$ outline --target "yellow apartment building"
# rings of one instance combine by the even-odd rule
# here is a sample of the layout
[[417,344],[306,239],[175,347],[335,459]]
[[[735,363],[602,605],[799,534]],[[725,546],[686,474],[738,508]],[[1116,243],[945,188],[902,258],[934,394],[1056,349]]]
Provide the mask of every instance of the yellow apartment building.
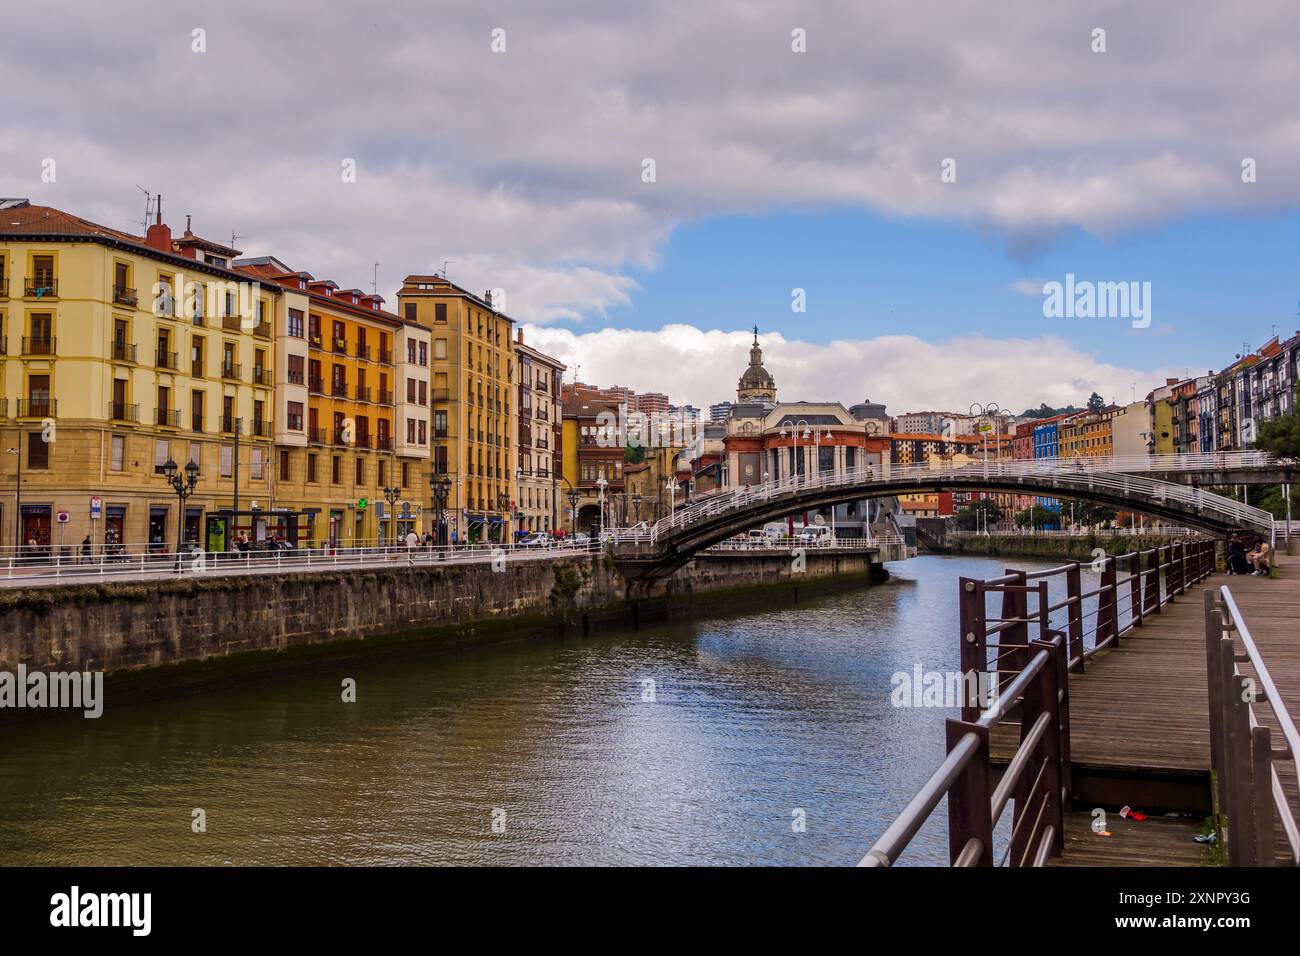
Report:
[[561,417],[560,386],[565,366],[557,360],[524,343],[522,328],[515,334],[513,367],[516,396],[516,435],[517,457],[515,494],[517,498],[515,532],[554,532],[564,527],[561,517],[565,499],[560,486]]
[[1060,444],[1060,458],[1091,457],[1112,457],[1114,447],[1112,421],[1122,409],[1112,406],[1097,412],[1083,412],[1061,421],[1059,426]]
[[411,529],[421,533],[422,507],[428,496],[429,421],[429,335],[382,308],[384,298],[294,270],[272,256],[237,260],[240,271],[282,291],[286,299],[282,316],[277,316],[277,350],[284,363],[282,378],[284,428],[277,429],[273,508],[303,515],[303,540],[315,545],[350,547],[395,541]]
[[430,331],[432,352],[430,357],[433,471],[451,479],[447,520],[451,541],[510,541],[517,500],[515,478],[517,463],[512,447],[517,425],[512,413],[513,320],[493,307],[490,295],[476,296],[439,275],[408,275],[397,296],[401,317]]
[[[159,213],[142,238],[52,208],[12,199],[0,203],[0,543],[75,548],[87,537],[96,554],[107,540],[135,549],[173,550],[178,534],[205,549],[225,530],[224,513],[265,505],[271,485],[275,360],[271,318],[279,305],[280,289],[260,285],[230,267],[237,251],[186,232],[175,239]],[[194,493],[182,503],[163,473],[169,459],[182,469],[192,459],[200,470]]]

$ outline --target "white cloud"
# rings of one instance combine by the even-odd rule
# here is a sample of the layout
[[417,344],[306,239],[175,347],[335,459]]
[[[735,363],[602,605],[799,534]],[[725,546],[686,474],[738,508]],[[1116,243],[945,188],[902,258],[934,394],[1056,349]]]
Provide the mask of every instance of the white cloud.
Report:
[[1038,297],[1043,295],[1043,287],[1044,283],[1027,279],[1022,279],[1014,282],[1010,285],[1010,289],[1022,295],[1033,297]]
[[[173,225],[192,211],[198,230],[216,236],[238,229],[250,254],[271,253],[348,285],[368,285],[373,261],[381,261],[381,291],[390,292],[404,273],[437,268],[448,257],[479,287],[508,285],[531,319],[550,322],[624,303],[633,286],[619,273],[631,266],[650,268],[664,239],[680,224],[715,214],[849,205],[893,215],[953,218],[1002,231],[1021,249],[1070,226],[1104,234],[1200,211],[1276,209],[1300,204],[1300,178],[1294,177],[1300,134],[1291,101],[1300,73],[1292,42],[1300,16],[1292,0],[1258,0],[1247,17],[1231,4],[1114,0],[1076,6],[1004,0],[993,17],[983,5],[921,0],[902,5],[798,4],[784,0],[685,5],[659,0],[613,6],[580,0],[551,5],[499,2],[488,19],[472,4],[430,12],[419,0],[323,9],[315,3],[119,4],[60,3],[58,17],[30,3],[9,12],[6,30],[24,41],[7,47],[0,102],[10,134],[0,141],[0,196],[29,196],[124,227],[143,210],[134,183],[164,193]],[[497,23],[508,28],[508,53],[492,54],[488,32]],[[1109,53],[1090,53],[1091,29],[1101,23],[1108,29]],[[347,156],[358,160],[358,183],[341,184],[338,163]],[[958,182],[940,184],[939,163],[947,156],[958,160]],[[59,160],[59,183],[40,184],[42,158]],[[1239,165],[1247,155],[1258,162],[1259,182],[1242,184]],[[190,33],[197,25],[207,30],[207,53],[191,53]],[[789,51],[793,25],[807,30],[808,53]],[[656,158],[658,182],[641,182],[641,160]],[[469,270],[469,262],[496,265],[510,281]]]
[[[788,340],[778,333],[759,335],[765,366],[777,381],[779,400],[839,401],[848,406],[868,398],[886,404],[893,415],[910,410],[964,410],[973,402],[994,403],[1016,412],[1045,403],[1055,406],[1083,403],[1094,390],[1108,401],[1128,402],[1134,387],[1140,396],[1165,379],[1167,370],[1127,368],[1101,361],[1056,338],[1004,339],[968,336],[931,344],[909,335],[840,340],[824,345]],[[525,326],[525,341],[567,364],[566,381],[572,381],[576,364],[582,381],[667,393],[674,403],[703,407],[722,400],[734,400],[737,381],[747,365],[752,332],[704,330],[685,324],[669,324],[654,332],[608,328],[587,332],[551,327]]]

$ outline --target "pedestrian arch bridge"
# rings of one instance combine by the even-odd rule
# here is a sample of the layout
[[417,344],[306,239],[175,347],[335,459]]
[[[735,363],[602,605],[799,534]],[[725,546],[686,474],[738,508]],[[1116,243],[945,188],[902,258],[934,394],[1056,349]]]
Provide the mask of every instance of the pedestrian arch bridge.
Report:
[[1198,485],[1197,475],[1205,475],[1208,483],[1221,473],[1277,472],[1279,464],[1265,453],[1245,452],[1204,455],[978,461],[961,464],[865,467],[839,472],[798,476],[713,494],[678,508],[646,529],[611,529],[616,564],[628,580],[660,578],[685,564],[695,553],[739,533],[789,515],[868,498],[946,491],[985,491],[1086,500],[1140,513],[1217,535],[1244,529],[1271,534],[1274,520],[1269,512],[1208,491]]

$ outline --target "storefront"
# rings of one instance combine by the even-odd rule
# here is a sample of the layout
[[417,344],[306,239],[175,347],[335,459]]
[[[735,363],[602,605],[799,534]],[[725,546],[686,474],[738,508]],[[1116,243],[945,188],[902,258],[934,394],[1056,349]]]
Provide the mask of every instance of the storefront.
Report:
[[150,506],[147,539],[150,552],[160,552],[166,550],[168,508],[160,506]]
[[48,505],[42,505],[22,504],[21,509],[22,542],[25,548],[34,543],[37,547],[48,548],[51,543],[51,523],[52,507]]

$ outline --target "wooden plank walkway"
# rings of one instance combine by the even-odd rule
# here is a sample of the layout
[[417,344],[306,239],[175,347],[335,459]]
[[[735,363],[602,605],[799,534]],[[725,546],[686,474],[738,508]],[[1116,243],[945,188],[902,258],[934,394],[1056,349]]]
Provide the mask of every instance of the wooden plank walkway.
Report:
[[1214,858],[1211,846],[1195,842],[1194,838],[1206,829],[1200,820],[1181,817],[1152,817],[1140,822],[1122,818],[1116,813],[1108,814],[1107,827],[1110,836],[1102,836],[1091,831],[1092,817],[1090,813],[1076,812],[1067,815],[1065,821],[1065,847],[1062,857],[1049,861],[1052,866],[1077,867],[1119,866],[1132,867],[1195,866],[1212,865]]
[[[1209,730],[1202,590],[1229,585],[1293,718],[1300,714],[1300,561],[1282,555],[1271,579],[1215,574],[1176,599],[1120,641],[1120,647],[1101,652],[1089,660],[1085,671],[1070,676],[1072,766],[1079,797],[1066,821],[1066,852],[1055,866],[1144,866],[1207,865],[1215,858],[1211,848],[1192,839],[1205,828],[1198,817],[1160,815],[1166,810],[1196,811],[1209,808]],[[994,730],[991,743],[994,760],[1005,763],[1016,748],[1018,726],[1010,722]],[[1100,837],[1091,831],[1090,803],[1107,808],[1110,837]],[[1120,818],[1114,808],[1125,802],[1149,815],[1142,823]],[[1288,792],[1295,793],[1294,766],[1286,765]]]

